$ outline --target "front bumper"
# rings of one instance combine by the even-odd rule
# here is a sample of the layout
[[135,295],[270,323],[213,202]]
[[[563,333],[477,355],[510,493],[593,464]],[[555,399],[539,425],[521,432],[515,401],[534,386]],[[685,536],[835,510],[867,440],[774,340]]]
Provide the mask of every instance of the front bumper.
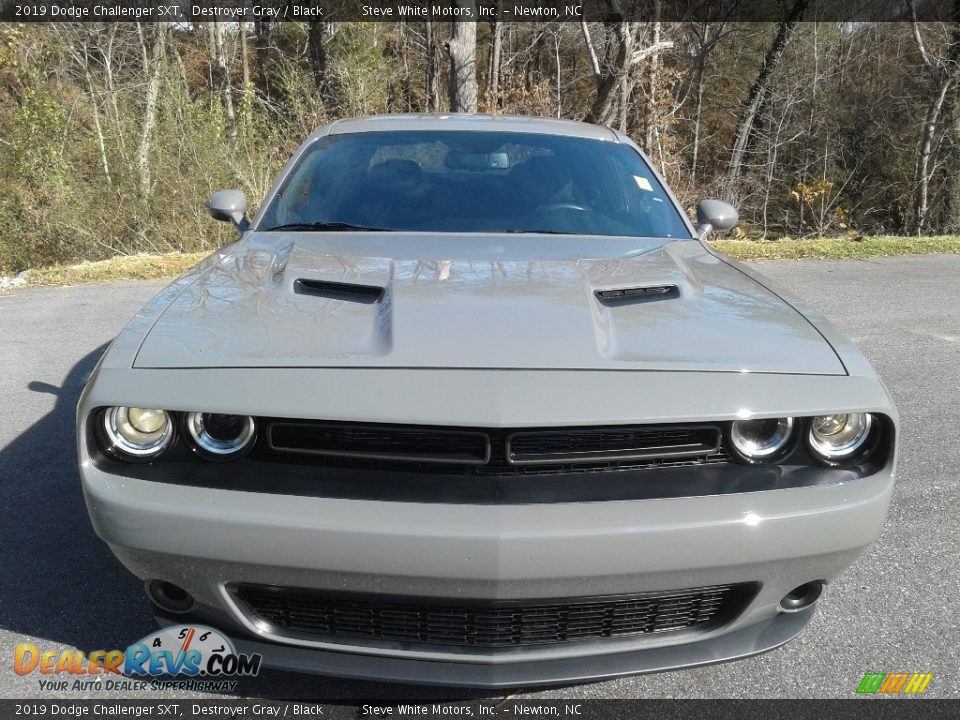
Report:
[[[266,665],[343,676],[426,683],[490,687],[555,683],[669,669],[736,659],[772,649],[792,638],[808,621],[813,609],[786,615],[777,604],[792,589],[811,580],[832,581],[880,534],[894,480],[891,466],[867,478],[829,486],[658,500],[484,506],[299,497],[165,484],[114,476],[86,461],[81,468],[86,499],[96,531],[134,575],[176,583],[194,596],[208,619],[237,637],[238,650],[262,653]],[[733,620],[709,629],[505,649],[469,649],[309,640],[286,635],[253,619],[227,590],[237,582],[404,596],[501,600],[613,595],[737,583],[759,583],[759,591]]]

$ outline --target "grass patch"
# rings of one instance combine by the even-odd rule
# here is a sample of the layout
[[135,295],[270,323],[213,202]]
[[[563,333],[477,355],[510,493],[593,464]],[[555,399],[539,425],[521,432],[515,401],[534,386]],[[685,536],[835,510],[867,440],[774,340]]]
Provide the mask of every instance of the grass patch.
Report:
[[739,260],[782,259],[857,259],[881,257],[946,253],[960,253],[960,236],[913,237],[909,236],[874,236],[855,240],[847,237],[804,240],[787,239],[767,241],[735,240],[720,240],[710,241],[710,245],[717,250]]
[[58,265],[28,270],[26,276],[28,285],[71,285],[119,280],[141,280],[169,278],[178,276],[197,263],[209,253],[172,253],[159,255],[145,254],[126,256],[120,256],[106,260],[69,265]]
[[[854,240],[847,238],[828,238],[808,240],[793,240],[789,239],[766,241],[738,240],[721,240],[709,241],[712,247],[738,260],[787,259],[852,259],[945,253],[960,253],[960,236],[914,237],[890,236],[878,236]],[[32,269],[26,272],[27,285],[55,285],[60,286],[123,280],[146,280],[172,278],[181,274],[204,258],[208,253],[173,253],[158,255],[145,254],[116,257],[108,260],[68,265],[58,265]]]

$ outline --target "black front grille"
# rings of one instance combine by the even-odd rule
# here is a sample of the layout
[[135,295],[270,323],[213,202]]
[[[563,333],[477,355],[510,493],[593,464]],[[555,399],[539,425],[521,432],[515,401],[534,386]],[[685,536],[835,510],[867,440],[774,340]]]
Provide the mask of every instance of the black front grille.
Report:
[[327,423],[316,422],[274,421],[267,426],[267,441],[271,451],[325,458],[407,464],[463,465],[481,465],[490,460],[490,439],[482,432],[429,429],[425,428]]
[[239,598],[255,616],[282,632],[303,635],[317,640],[360,639],[436,645],[491,648],[549,644],[698,629],[715,626],[735,616],[756,592],[753,584],[728,585],[635,595],[538,601],[446,601],[422,598],[384,598],[326,593],[303,589],[244,584],[235,589]]
[[500,429],[440,428],[407,425],[365,424],[267,418],[262,420],[265,430],[258,454],[296,462],[330,466],[495,476],[562,474],[718,463],[726,462],[729,458],[722,446],[722,432],[717,425],[692,425],[538,428],[518,430]]
[[507,460],[513,465],[527,465],[662,459],[707,456],[717,452],[720,446],[720,430],[714,426],[669,427],[662,427],[557,429],[534,432],[524,431],[514,433],[507,438]]

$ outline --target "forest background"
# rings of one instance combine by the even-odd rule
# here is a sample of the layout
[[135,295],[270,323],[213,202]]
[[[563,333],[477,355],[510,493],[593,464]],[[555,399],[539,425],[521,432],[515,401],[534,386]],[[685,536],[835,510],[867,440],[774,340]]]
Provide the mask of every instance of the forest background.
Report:
[[735,237],[758,241],[840,236],[854,242],[871,235],[926,236],[960,234],[960,22],[837,23],[801,21],[804,0],[778,22],[329,22],[0,24],[0,275],[31,267],[144,253],[207,252],[232,238],[231,229],[207,219],[202,203],[215,189],[238,187],[256,204],[294,148],[315,128],[336,118],[382,113],[474,111],[588,120],[623,130],[642,146],[691,214],[699,198],[720,197],[737,205],[743,221]]

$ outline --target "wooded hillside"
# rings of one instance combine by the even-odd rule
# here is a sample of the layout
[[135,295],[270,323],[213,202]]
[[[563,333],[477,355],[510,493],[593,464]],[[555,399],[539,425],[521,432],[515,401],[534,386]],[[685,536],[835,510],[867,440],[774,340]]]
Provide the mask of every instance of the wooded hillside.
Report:
[[379,113],[459,110],[585,119],[627,131],[645,149],[689,208],[706,196],[724,197],[740,208],[746,235],[758,238],[885,233],[935,234],[960,231],[960,22],[858,24],[798,22],[799,13],[776,23],[427,23],[368,23],[48,24],[0,25],[0,273],[57,261],[101,258],[130,252],[210,249],[230,238],[230,230],[207,219],[202,201],[215,189],[239,186],[256,204],[290,153],[312,129],[334,118]]

